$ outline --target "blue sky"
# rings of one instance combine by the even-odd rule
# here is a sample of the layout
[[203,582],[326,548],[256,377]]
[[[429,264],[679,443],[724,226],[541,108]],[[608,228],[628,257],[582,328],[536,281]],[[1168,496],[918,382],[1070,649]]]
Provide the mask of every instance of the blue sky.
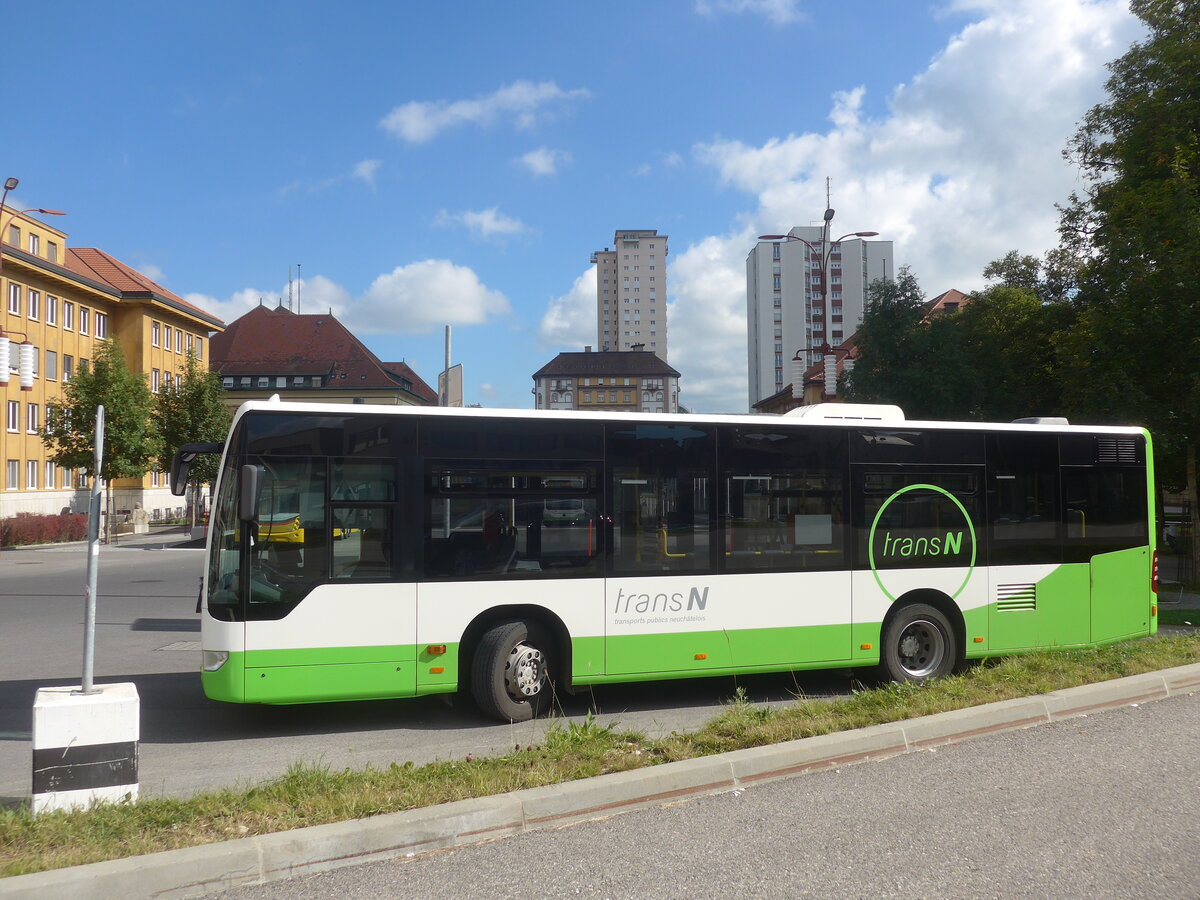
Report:
[[100,247],[226,320],[287,293],[289,268],[300,264],[302,312],[332,309],[384,360],[405,360],[431,385],[443,363],[442,324],[454,325],[454,361],[464,364],[466,400],[492,406],[531,406],[531,375],[558,352],[596,343],[590,252],[610,245],[617,228],[654,228],[670,236],[669,295],[670,362],[683,373],[683,403],[699,411],[745,411],[745,260],[756,235],[820,220],[827,176],[832,182],[835,229],[880,231],[929,293],[980,287],[982,266],[1011,249],[1039,254],[1055,243],[1055,205],[1080,183],[1060,152],[1086,109],[1103,98],[1104,65],[1141,35],[1136,21],[1117,0],[872,0],[835,4],[790,0],[660,0],[650,3],[346,2],[71,3],[55,18],[26,3],[6,11],[6,175],[22,179],[13,205],[63,208],[70,245]]

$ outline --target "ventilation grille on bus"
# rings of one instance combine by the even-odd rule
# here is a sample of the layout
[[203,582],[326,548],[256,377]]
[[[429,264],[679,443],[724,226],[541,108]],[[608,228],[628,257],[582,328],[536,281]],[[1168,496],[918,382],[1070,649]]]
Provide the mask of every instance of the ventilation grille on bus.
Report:
[[1032,611],[1036,610],[1036,586],[1032,583],[1027,584],[1003,584],[997,586],[996,607],[998,612],[1027,610]]
[[1131,436],[1127,437],[1096,437],[1096,462],[1103,464],[1135,464],[1139,462],[1138,454],[1139,442],[1136,437]]

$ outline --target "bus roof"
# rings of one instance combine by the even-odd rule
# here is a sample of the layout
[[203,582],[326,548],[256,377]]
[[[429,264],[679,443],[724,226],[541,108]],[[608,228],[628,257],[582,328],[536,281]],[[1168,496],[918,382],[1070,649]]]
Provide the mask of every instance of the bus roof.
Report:
[[342,415],[358,414],[416,416],[443,416],[453,418],[482,418],[625,422],[649,422],[663,424],[703,423],[766,426],[769,422],[787,428],[841,427],[874,430],[881,428],[911,430],[917,429],[1120,434],[1143,434],[1147,430],[1140,426],[1082,425],[1061,424],[1061,420],[1034,424],[1016,422],[998,423],[940,420],[817,418],[812,417],[738,414],[693,414],[499,408],[450,408],[446,407],[303,402],[289,402],[273,398],[269,400],[251,400],[242,404],[234,418],[234,425],[244,415],[254,412]]

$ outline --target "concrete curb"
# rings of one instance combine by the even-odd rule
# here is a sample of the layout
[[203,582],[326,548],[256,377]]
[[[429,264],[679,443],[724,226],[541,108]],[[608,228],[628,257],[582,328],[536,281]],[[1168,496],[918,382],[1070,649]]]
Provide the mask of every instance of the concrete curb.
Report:
[[256,885],[372,861],[418,854],[606,816],[681,798],[699,796],[818,770],[904,754],[995,733],[1049,723],[1133,703],[1141,703],[1200,690],[1200,663],[1171,669],[888,724],[504,794],[397,813],[26,875],[0,879],[0,898],[39,898],[58,895],[85,898],[193,897],[247,885]]

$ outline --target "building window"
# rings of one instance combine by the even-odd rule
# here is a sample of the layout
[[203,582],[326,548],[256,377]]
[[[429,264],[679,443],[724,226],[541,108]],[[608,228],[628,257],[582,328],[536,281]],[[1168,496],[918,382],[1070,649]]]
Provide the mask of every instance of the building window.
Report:
[[7,431],[16,433],[19,429],[19,415],[20,405],[19,401],[8,400],[7,403]]
[[97,312],[95,316],[95,336],[99,339],[106,339],[108,336],[108,318],[107,314]]
[[27,310],[27,317],[32,320],[36,320],[40,318],[40,292],[31,289],[28,291]]
[[156,347],[160,346],[160,335],[161,327],[159,322],[155,321],[151,323],[151,340],[152,346]]
[[21,232],[19,227],[15,225],[10,225],[9,232],[9,238],[8,243],[19,248],[21,244]]
[[55,296],[47,295],[46,312],[46,316],[45,320],[47,325],[56,326],[58,315],[58,300]]
[[53,263],[57,263],[58,259],[58,247],[56,243],[52,241],[47,241],[47,259]]
[[6,490],[15,490],[19,489],[19,461],[10,459],[6,461]]
[[88,488],[88,477],[84,469],[77,469],[76,474],[75,483],[77,488],[82,489]]
[[15,315],[20,315],[20,307],[21,287],[11,282],[9,286],[8,313]]
[[44,487],[47,489],[54,489],[56,486],[56,478],[55,465],[53,461],[47,460],[44,467]]
[[186,339],[186,347],[188,353],[194,353],[194,338],[192,334],[187,334]]
[[195,340],[195,354],[197,359],[199,360],[203,358],[203,340],[201,337],[197,336]]
[[47,350],[45,354],[45,376],[47,380],[58,380],[58,355],[56,351]]
[[40,427],[40,409],[39,404],[33,403],[28,403],[26,407],[27,415],[27,420],[26,429],[28,433],[37,434]]
[[183,353],[183,346],[182,333],[180,329],[175,329],[175,345],[174,350],[178,353]]
[[160,386],[160,371],[155,367],[151,372],[151,393],[158,393]]
[[74,360],[71,355],[64,355],[63,360],[63,369],[62,380],[64,383],[69,382],[73,373]]
[[62,327],[67,330],[72,330],[74,326],[74,304],[65,300],[63,302],[63,314]]
[[38,486],[38,462],[35,460],[28,460],[26,463],[26,488],[32,490],[36,490]]
[[270,386],[270,380],[269,376],[260,376],[257,380],[257,386],[260,388],[266,388]]
[[89,330],[89,326],[90,310],[81,306],[79,310],[78,327],[78,333],[84,335],[88,334]]
[[34,234],[30,234],[28,237],[28,252],[33,255],[40,255],[40,239],[38,235]]

